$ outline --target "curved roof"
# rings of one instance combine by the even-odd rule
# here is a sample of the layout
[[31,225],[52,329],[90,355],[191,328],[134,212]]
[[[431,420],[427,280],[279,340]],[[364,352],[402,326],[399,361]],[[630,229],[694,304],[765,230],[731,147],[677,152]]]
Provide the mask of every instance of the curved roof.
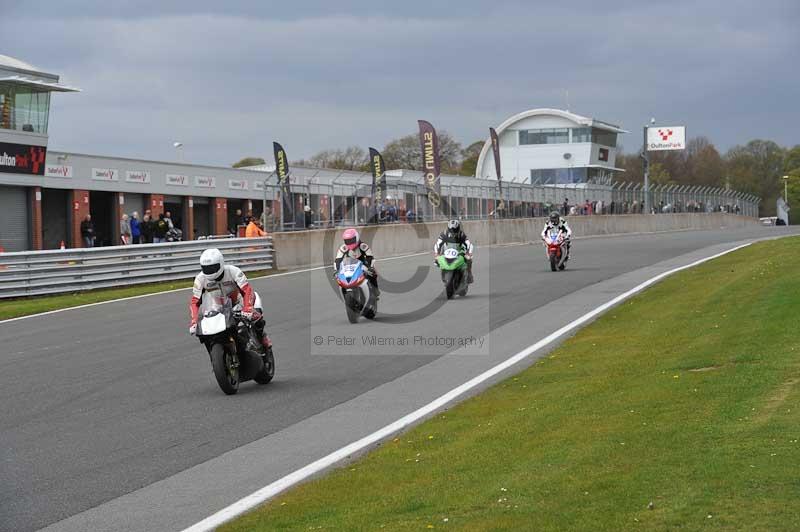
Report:
[[39,69],[29,64],[15,58],[8,56],[0,54],[0,67],[9,67],[24,70],[36,72],[40,71]]
[[[567,119],[579,125],[587,127],[593,127],[619,133],[627,133],[627,131],[616,125],[604,122],[591,118],[579,115],[563,110],[548,108],[538,108],[525,111],[512,116],[503,122],[495,129],[498,136],[511,126],[524,119],[535,116],[555,116]],[[481,178],[479,174],[483,166],[484,159],[491,147],[491,140],[490,138],[485,141],[478,158],[476,169],[476,177]]]

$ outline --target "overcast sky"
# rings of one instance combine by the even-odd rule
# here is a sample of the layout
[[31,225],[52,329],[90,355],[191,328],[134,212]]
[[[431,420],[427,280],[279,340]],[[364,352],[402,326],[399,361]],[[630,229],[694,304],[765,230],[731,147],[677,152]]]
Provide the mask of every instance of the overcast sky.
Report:
[[621,141],[632,152],[640,142],[640,126],[653,115],[662,125],[687,125],[689,136],[706,135],[723,150],[753,138],[767,138],[784,145],[800,144],[800,0],[693,0],[597,2],[592,0],[557,2],[463,0],[448,2],[405,0],[381,6],[375,1],[137,1],[1,0],[0,52],[61,75],[62,81],[83,88],[82,94],[54,94],[50,122],[50,148],[68,151],[174,161],[173,140],[184,141],[186,161],[227,166],[247,154],[271,159],[271,140],[281,140],[292,160],[308,156],[322,149],[354,145],[382,147],[388,140],[416,131],[416,119],[427,119],[465,144],[488,136],[487,128],[522,110],[539,107],[567,108],[566,91],[571,111],[621,125],[632,132]]

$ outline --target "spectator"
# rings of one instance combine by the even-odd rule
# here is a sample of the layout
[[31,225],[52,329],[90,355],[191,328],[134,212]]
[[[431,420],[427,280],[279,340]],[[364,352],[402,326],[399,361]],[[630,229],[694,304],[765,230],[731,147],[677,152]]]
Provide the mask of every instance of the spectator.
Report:
[[305,205],[303,211],[304,209],[304,227],[307,229],[313,227],[313,211],[309,205]]
[[83,246],[86,248],[90,248],[94,247],[95,237],[95,228],[93,223],[91,220],[91,215],[87,214],[84,220],[81,222],[80,227],[81,234],[83,241]]
[[416,215],[412,208],[409,208],[407,211],[406,216],[408,223],[414,223],[416,220]]
[[154,224],[151,218],[150,211],[146,211],[142,221],[140,224],[141,239],[141,243],[149,244],[154,242]]
[[153,243],[161,243],[165,242],[166,235],[169,230],[169,225],[165,218],[164,214],[160,212],[158,220],[154,223],[153,234]]
[[134,244],[141,244],[141,237],[140,222],[138,218],[138,212],[134,211],[131,216],[130,223],[132,242]]
[[250,217],[246,228],[245,235],[247,238],[251,238],[267,236],[267,233],[260,228],[256,222],[255,217]]
[[568,198],[565,197],[563,204],[563,213],[565,216],[569,214],[569,203]]
[[168,225],[168,230],[170,230],[174,229],[174,225],[172,220],[171,217],[171,213],[172,212],[168,211],[165,214],[165,219]]
[[131,245],[132,241],[131,225],[129,221],[128,215],[123,213],[122,217],[120,221],[120,237],[122,245]]
[[388,210],[388,217],[390,222],[396,222],[397,220],[397,209],[394,203],[390,203]]

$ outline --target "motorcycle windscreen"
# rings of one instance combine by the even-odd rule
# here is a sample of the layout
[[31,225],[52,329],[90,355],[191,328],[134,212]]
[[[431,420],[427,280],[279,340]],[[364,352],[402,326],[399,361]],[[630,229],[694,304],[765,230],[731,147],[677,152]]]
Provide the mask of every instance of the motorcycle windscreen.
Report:
[[339,272],[339,276],[343,278],[343,280],[349,282],[353,279],[358,277],[361,273],[362,265],[361,261],[350,257],[345,257],[340,264]]
[[202,335],[214,335],[227,329],[227,323],[226,316],[230,314],[230,308],[231,304],[229,299],[223,295],[219,289],[213,289],[203,293],[201,300],[200,313],[199,333]]

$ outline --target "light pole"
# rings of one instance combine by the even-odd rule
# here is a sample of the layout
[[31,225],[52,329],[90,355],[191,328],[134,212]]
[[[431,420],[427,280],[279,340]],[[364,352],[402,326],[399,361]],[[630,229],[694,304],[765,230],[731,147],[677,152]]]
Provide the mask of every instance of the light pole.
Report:
[[182,165],[184,161],[183,152],[183,143],[177,141],[173,143],[173,146],[176,150],[178,155],[178,160]]
[[782,178],[784,181],[784,189],[785,187],[784,194],[784,200],[787,205],[788,205],[788,182],[789,176],[785,174]]
[[[641,157],[643,158],[643,168],[644,186],[643,190],[644,198],[644,212],[649,215],[651,211],[649,192],[649,159],[647,153],[647,139],[648,125],[643,126],[643,144]],[[655,125],[655,118],[650,118],[650,126]]]

